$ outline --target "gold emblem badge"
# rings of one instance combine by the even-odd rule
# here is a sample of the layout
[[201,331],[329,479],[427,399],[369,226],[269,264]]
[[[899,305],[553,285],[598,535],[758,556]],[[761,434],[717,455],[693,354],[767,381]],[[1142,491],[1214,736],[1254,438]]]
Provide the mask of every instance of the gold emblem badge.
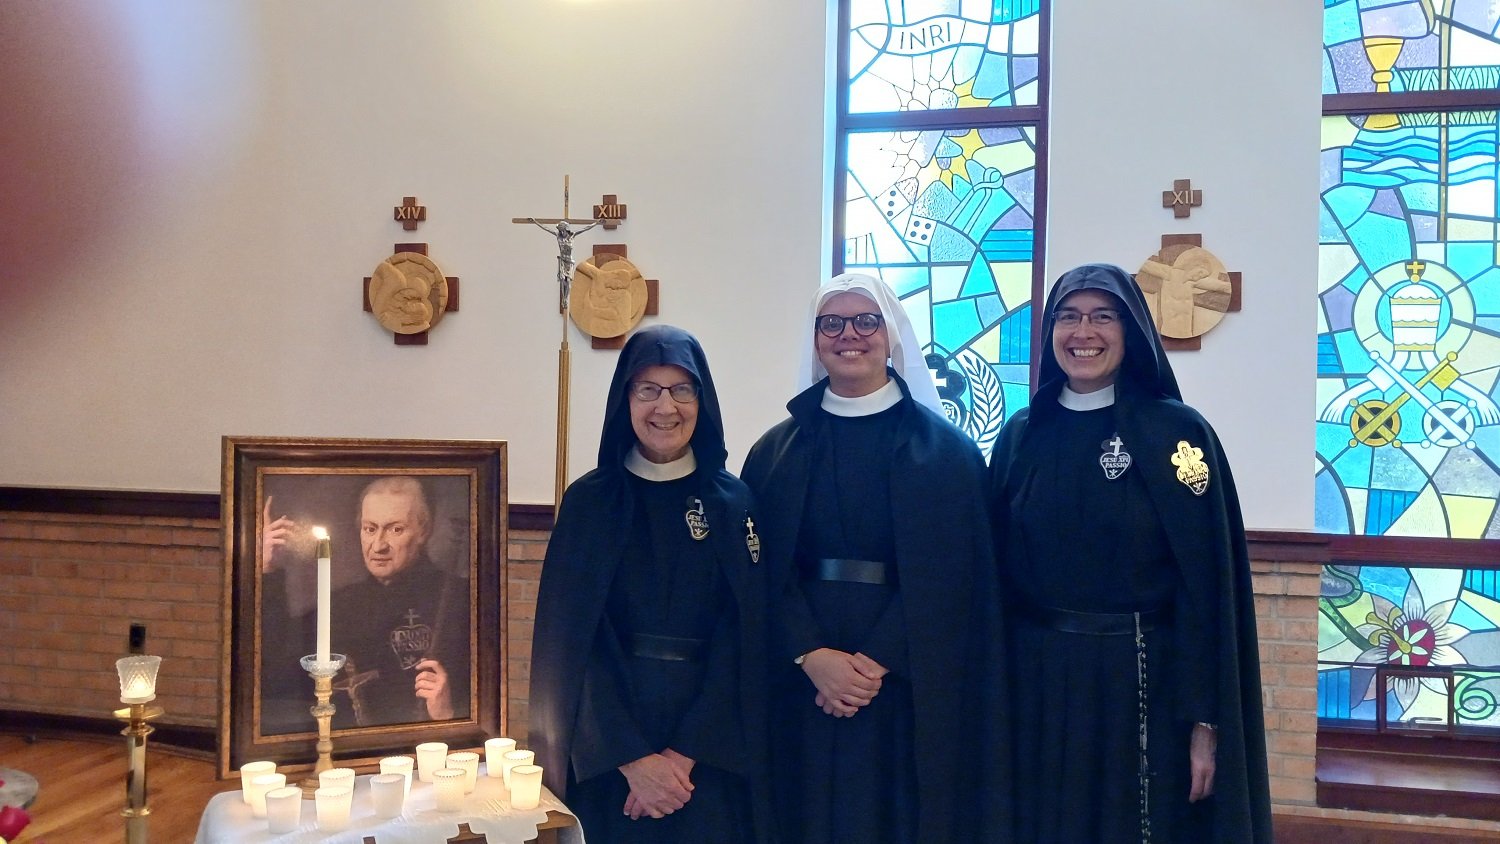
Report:
[[1202,449],[1194,447],[1185,440],[1178,441],[1176,453],[1172,455],[1171,461],[1177,468],[1176,478],[1184,484],[1196,495],[1201,496],[1207,490],[1209,481],[1209,468],[1202,460],[1203,453]]

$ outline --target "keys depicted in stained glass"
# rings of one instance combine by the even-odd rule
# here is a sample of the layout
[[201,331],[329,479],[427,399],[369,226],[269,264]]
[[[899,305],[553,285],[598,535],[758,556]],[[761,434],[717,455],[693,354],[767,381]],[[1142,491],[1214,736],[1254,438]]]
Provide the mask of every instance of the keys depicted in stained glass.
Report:
[[1398,114],[1395,128],[1373,127],[1362,117],[1325,117],[1321,216],[1316,509],[1316,528],[1334,533],[1464,538],[1500,538],[1500,385],[1500,219],[1497,215],[1497,125],[1494,111],[1448,114]]

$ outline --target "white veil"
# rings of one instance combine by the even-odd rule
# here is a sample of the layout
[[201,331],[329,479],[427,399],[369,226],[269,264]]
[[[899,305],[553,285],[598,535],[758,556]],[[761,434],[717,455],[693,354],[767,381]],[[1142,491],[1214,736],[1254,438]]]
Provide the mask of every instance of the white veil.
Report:
[[804,390],[826,377],[828,373],[818,360],[814,322],[823,304],[831,297],[844,292],[856,292],[872,300],[886,323],[891,355],[890,365],[906,382],[913,399],[946,417],[912,324],[894,292],[880,278],[858,273],[846,273],[835,277],[821,287],[814,298],[808,320],[805,324],[811,333],[799,371],[798,391]]

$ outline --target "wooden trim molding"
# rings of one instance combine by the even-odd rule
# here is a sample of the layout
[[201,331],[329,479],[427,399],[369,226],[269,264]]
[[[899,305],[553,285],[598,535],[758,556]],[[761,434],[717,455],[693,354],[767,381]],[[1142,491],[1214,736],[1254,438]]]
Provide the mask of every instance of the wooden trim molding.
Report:
[[[0,486],[0,511],[107,516],[136,516],[170,518],[217,519],[221,517],[219,493],[205,493],[20,486]],[[509,504],[509,526],[511,530],[550,531],[554,522],[553,504]]]
[[[95,737],[112,740],[119,740],[123,722],[104,717],[53,714],[0,708],[0,724],[4,724],[4,732],[26,736]],[[216,755],[217,731],[213,726],[155,723],[150,741],[153,750],[160,746],[169,746],[184,755],[211,760]]]

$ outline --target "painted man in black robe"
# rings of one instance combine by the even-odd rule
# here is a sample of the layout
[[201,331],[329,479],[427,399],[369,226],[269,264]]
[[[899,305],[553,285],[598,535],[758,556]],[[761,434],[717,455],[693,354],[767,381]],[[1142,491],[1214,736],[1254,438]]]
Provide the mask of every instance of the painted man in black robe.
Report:
[[1064,273],[1048,296],[1040,381],[1031,405],[1006,423],[991,461],[991,499],[1006,607],[1015,735],[1018,840],[1024,842],[1270,842],[1271,828],[1253,598],[1242,519],[1229,468],[1212,427],[1182,399],[1141,292],[1132,278],[1117,266],[1089,265]]
[[651,842],[655,844],[769,842],[771,826],[766,792],[765,709],[766,573],[759,526],[746,486],[724,469],[726,452],[718,400],[702,349],[690,334],[669,326],[654,326],[636,333],[624,347],[610,388],[597,468],[568,486],[543,564],[532,653],[530,740],[548,787],[575,811],[590,842]]
[[787,405],[792,416],[766,433],[751,451],[742,474],[760,502],[767,545],[774,549],[772,677],[775,769],[782,773],[776,805],[784,840],[801,844],[861,844],[1008,840],[1009,802],[1008,754],[998,744],[1006,700],[998,681],[1001,646],[993,562],[984,504],[983,461],[977,447],[937,411],[937,395],[908,320],[890,289],[873,277],[851,274],[833,279],[815,298],[804,384],[812,384]]

